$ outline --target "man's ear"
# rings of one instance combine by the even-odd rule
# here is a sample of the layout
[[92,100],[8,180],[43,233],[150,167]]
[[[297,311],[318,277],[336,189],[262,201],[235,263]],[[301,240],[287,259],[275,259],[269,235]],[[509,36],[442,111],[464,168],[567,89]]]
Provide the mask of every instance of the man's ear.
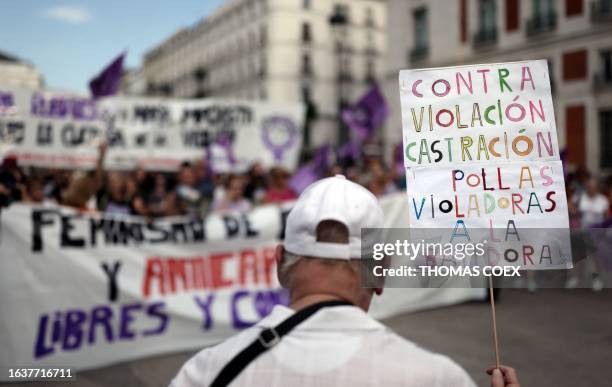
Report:
[[276,268],[277,272],[277,276],[282,287],[286,287],[286,278],[283,277],[285,277],[282,269],[284,265],[285,261],[285,251],[283,243],[276,246],[275,252]]
[[[386,281],[386,277],[379,277],[378,280],[377,285],[380,285],[373,290],[375,290],[375,294],[379,296],[383,294],[384,286]],[[389,268],[391,263],[391,257],[390,257],[386,255],[385,256],[382,261],[383,268]]]

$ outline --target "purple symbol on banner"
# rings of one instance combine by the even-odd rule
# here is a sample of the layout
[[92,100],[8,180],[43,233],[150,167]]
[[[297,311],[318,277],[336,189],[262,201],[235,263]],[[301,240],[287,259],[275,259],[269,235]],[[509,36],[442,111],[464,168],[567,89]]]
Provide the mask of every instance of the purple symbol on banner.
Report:
[[264,144],[273,154],[276,161],[282,161],[283,153],[292,147],[296,143],[298,131],[294,122],[290,118],[281,116],[273,116],[263,120],[262,131],[262,140]]
[[1,91],[0,92],[0,114],[9,113],[14,107],[13,97],[11,93],[5,93]]

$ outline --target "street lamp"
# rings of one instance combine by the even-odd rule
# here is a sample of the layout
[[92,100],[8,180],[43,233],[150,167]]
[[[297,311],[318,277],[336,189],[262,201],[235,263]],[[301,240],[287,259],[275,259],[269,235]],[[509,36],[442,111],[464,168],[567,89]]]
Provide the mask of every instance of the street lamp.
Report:
[[334,42],[337,65],[337,75],[336,79],[337,85],[337,100],[338,110],[337,115],[339,139],[339,145],[346,143],[349,139],[349,133],[348,128],[341,119],[341,113],[343,109],[348,104],[349,92],[349,87],[351,79],[346,67],[348,60],[349,49],[346,44],[348,20],[345,8],[341,6],[336,6],[334,13],[330,16],[329,21],[334,37]]

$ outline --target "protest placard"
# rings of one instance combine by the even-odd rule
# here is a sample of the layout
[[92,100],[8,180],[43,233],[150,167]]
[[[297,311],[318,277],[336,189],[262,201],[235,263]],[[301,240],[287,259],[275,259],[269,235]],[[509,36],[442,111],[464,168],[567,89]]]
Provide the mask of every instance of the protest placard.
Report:
[[[569,225],[563,171],[560,159],[547,65],[545,60],[400,71],[399,79],[404,143],[403,149],[410,214],[410,226],[414,229],[444,228],[469,234],[469,230],[478,230],[490,243],[519,243],[518,254],[530,257],[516,260],[513,253],[498,263],[533,269],[572,267],[569,239]],[[548,250],[557,252],[549,260]],[[547,259],[535,259],[539,253]],[[494,237],[501,232],[501,239]]]

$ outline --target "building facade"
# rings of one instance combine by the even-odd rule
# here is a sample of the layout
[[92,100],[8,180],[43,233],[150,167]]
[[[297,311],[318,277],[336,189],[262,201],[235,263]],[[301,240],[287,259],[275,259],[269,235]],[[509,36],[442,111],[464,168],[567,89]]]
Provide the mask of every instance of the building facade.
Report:
[[263,100],[275,102],[305,102],[309,116],[304,142],[310,149],[327,142],[334,143],[342,142],[347,135],[338,124],[337,114],[339,105],[353,102],[372,82],[383,79],[386,53],[386,3],[381,0],[232,0],[192,27],[181,29],[145,55],[142,71],[147,95],[196,98],[213,96],[218,97]]
[[388,39],[397,48],[388,51],[385,93],[392,106],[392,116],[384,130],[384,142],[388,149],[401,141],[401,114],[399,102],[398,73],[401,69],[436,67],[481,63],[490,63],[536,59],[548,59],[560,149],[566,149],[570,168],[585,167],[592,172],[603,174],[612,172],[612,0],[460,0],[438,1],[410,0],[389,0],[388,5]]
[[132,69],[128,69],[123,71],[119,92],[120,94],[128,96],[141,96],[146,94],[147,86],[146,82],[143,75],[142,69],[138,68],[134,68]]
[[44,83],[42,76],[33,65],[9,54],[8,53],[0,52],[0,86],[22,88],[34,89],[43,87]]

